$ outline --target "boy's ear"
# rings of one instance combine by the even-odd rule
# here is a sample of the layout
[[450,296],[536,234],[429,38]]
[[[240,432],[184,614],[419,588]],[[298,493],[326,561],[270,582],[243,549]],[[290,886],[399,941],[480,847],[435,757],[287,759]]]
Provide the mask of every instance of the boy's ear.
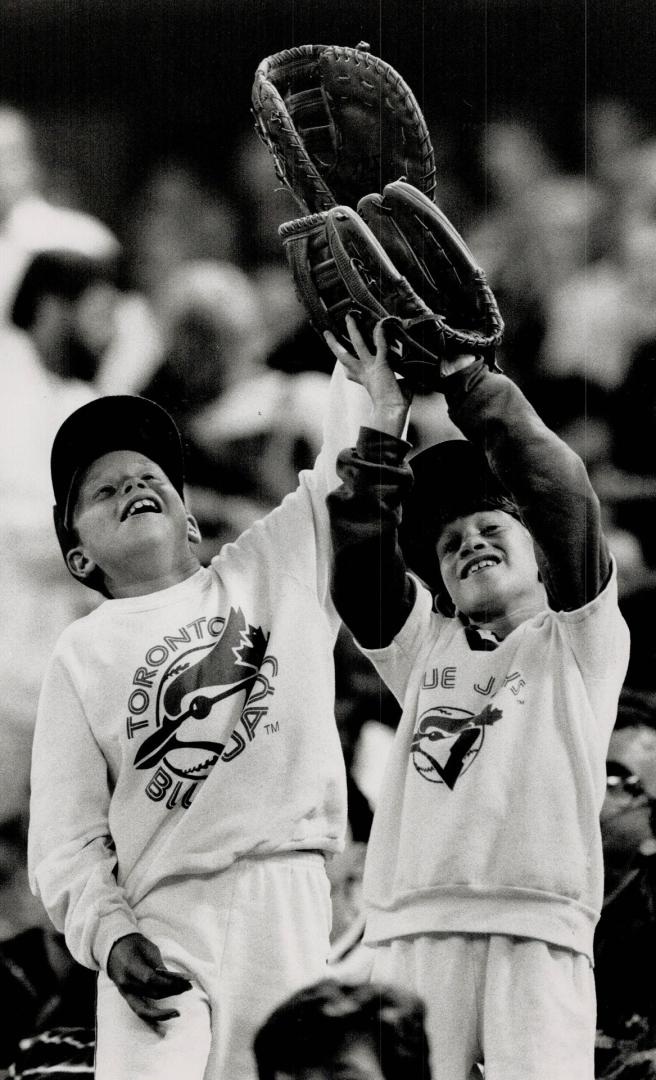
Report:
[[192,514],[187,514],[187,534],[189,542],[193,544],[197,544],[200,543],[202,538],[199,526],[195,518]]
[[77,547],[70,550],[66,556],[66,563],[71,573],[77,578],[82,581],[87,580],[96,569],[97,565],[84,551],[82,547]]

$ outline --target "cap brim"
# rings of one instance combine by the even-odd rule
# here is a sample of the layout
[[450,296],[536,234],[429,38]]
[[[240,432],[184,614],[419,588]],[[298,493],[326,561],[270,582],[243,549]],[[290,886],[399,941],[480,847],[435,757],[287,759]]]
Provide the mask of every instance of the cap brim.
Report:
[[163,408],[148,399],[130,395],[113,395],[99,398],[84,405],[68,417],[61,426],[54,440],[51,456],[51,474],[56,506],[65,527],[69,527],[74,488],[84,472],[99,457],[117,450],[130,450],[141,453],[161,467],[175,488],[182,496],[184,485],[184,455],[180,435],[173,419]]

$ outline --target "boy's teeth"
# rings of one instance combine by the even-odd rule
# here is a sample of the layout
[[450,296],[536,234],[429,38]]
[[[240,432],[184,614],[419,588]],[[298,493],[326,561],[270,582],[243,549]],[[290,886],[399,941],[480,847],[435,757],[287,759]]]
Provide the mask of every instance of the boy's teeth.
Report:
[[490,559],[485,559],[475,564],[469,569],[468,574],[471,575],[484,568],[495,565],[494,560]]
[[128,512],[128,516],[133,515],[136,511],[145,507],[155,507],[153,500],[149,499],[141,499],[133,503]]

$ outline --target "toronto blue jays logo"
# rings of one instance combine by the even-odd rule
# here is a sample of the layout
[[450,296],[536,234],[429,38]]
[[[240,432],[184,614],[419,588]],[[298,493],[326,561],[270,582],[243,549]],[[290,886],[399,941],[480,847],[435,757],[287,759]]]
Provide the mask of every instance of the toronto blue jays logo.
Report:
[[[176,637],[167,638],[168,654],[163,645],[153,647],[145,659],[153,666],[164,656],[160,672],[138,669],[158,679],[153,720],[140,722],[130,717],[129,738],[141,727],[148,728],[133,759],[138,770],[156,770],[146,789],[146,794],[155,801],[166,799],[166,806],[189,805],[199,783],[206,779],[219,760],[231,761],[254,739],[258,724],[269,709],[265,699],[274,693],[270,680],[277,674],[278,664],[274,657],[266,654],[269,637],[261,628],[249,625],[240,610],[231,609],[227,619],[215,619],[201,629],[194,623],[195,635],[183,628]],[[175,642],[175,654],[171,657],[170,642]]]
[[433,783],[444,784],[452,791],[460,776],[469,768],[482,747],[486,728],[502,718],[502,710],[488,704],[476,715],[467,710],[446,706],[435,706],[423,713],[419,720],[412,739],[411,752],[414,767],[423,778]]

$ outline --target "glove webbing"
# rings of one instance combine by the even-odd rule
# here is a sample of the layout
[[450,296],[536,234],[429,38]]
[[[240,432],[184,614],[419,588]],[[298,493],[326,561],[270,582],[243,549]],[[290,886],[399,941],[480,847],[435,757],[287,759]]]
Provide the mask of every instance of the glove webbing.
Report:
[[[255,116],[255,128],[258,135],[273,157],[275,171],[278,179],[288,187],[303,210],[307,210],[306,204],[296,193],[295,176],[305,175],[304,185],[312,188],[315,203],[322,211],[336,204],[335,200],[329,188],[310,159],[298,133],[274,87],[267,87],[267,95],[271,112],[268,122],[272,132],[270,136],[261,117]],[[287,144],[284,151],[278,148],[278,141],[273,133],[276,126],[285,134],[279,136],[279,142]]]
[[300,143],[305,146],[307,153],[321,164],[326,169],[334,166],[338,151],[338,133],[330,114],[323,89],[316,87],[288,95],[285,100],[290,117],[300,136]]
[[322,328],[331,328],[336,320],[343,316],[354,304],[353,298],[347,289],[328,244],[325,229],[326,211],[282,224],[279,230],[293,274],[297,291],[302,302],[307,306],[310,319]]

